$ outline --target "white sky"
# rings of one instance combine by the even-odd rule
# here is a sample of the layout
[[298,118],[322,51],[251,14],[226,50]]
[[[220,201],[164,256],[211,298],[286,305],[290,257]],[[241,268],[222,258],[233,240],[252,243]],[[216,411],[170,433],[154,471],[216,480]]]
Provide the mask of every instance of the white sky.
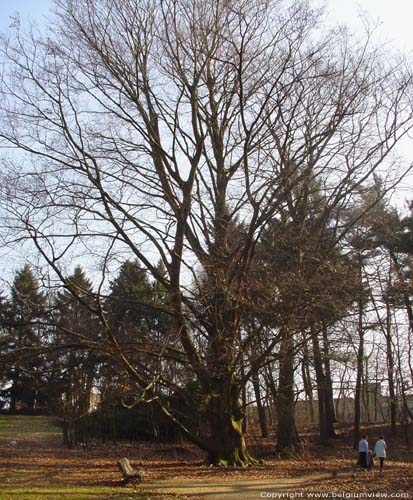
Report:
[[[413,0],[324,0],[327,8],[328,18],[334,23],[346,24],[352,29],[356,31],[361,28],[360,13],[364,12],[372,22],[380,22],[380,33],[382,41],[388,41],[390,45],[401,50],[405,53],[409,53],[413,61]],[[23,25],[30,19],[42,24],[52,4],[52,0],[0,0],[0,32],[7,31],[11,22],[11,16],[18,12]],[[413,200],[413,182],[411,176],[399,187],[397,196],[391,200],[401,208],[406,206],[406,200]],[[407,162],[413,162],[413,138],[404,141],[401,153]],[[319,5],[323,0],[309,0],[310,4]]]
[[[412,27],[413,17],[413,0],[325,0],[331,18],[353,26],[357,25],[358,12],[365,10],[372,19],[376,19],[382,21],[382,31],[387,38],[400,48],[409,51],[413,51],[413,31]],[[0,0],[0,31],[6,31],[10,22],[10,18],[15,12],[19,12],[23,21],[25,21],[29,18],[36,19],[41,19],[47,13],[52,0]],[[319,0],[310,0],[310,3],[319,3]]]
[[17,11],[20,14],[22,21],[27,21],[28,19],[41,20],[43,16],[47,15],[51,4],[51,0],[0,0],[0,31],[5,32],[10,24],[10,17],[14,15]]
[[[413,0],[324,0],[331,19],[349,25],[354,28],[361,25],[358,19],[359,13],[364,11],[372,20],[381,22],[381,31],[384,37],[398,48],[411,53],[413,52],[413,31],[412,27],[413,17]],[[30,19],[41,21],[47,14],[53,0],[0,0],[0,31],[6,31],[10,23],[10,17],[19,12],[23,23]],[[310,0],[310,3],[318,4],[320,0]]]
[[413,31],[412,27],[413,15],[413,0],[326,0],[327,8],[332,18],[352,27],[360,26],[360,22],[358,18],[358,14],[365,11],[372,21],[378,21],[381,23],[380,30],[383,35],[383,37],[400,49],[412,53],[413,49]]

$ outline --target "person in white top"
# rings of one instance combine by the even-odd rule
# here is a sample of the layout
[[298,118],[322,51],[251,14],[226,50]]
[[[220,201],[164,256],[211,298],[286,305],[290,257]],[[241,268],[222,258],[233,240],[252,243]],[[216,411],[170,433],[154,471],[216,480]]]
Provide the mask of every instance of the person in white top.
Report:
[[386,451],[387,447],[386,443],[383,438],[381,435],[375,444],[374,451],[375,456],[379,458],[380,466],[380,472],[384,471],[383,470],[384,460],[386,457]]

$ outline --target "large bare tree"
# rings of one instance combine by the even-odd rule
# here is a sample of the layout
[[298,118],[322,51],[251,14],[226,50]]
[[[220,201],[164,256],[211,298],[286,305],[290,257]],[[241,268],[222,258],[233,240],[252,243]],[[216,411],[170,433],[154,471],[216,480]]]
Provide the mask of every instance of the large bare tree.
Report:
[[[357,195],[376,170],[391,167],[394,147],[411,128],[411,74],[403,61],[381,56],[381,51],[351,38],[344,29],[322,30],[322,11],[311,9],[306,2],[221,0],[55,0],[55,21],[44,34],[32,30],[22,34],[17,25],[13,39],[3,39],[0,112],[3,155],[3,198],[9,227],[28,235],[59,278],[64,279],[63,263],[83,251],[101,272],[101,291],[117,252],[132,253],[168,293],[167,312],[174,318],[173,341],[180,343],[180,359],[199,381],[208,411],[203,436],[183,426],[153,392],[153,378],[130,363],[105,319],[103,308],[95,308],[106,329],[107,342],[143,388],[142,397],[155,400],[188,437],[206,451],[211,463],[247,465],[255,462],[247,450],[242,429],[243,412],[239,402],[240,390],[255,370],[239,370],[244,352],[252,352],[260,337],[242,328],[246,313],[258,307],[268,310],[277,299],[277,286],[255,262],[255,247],[265,226],[287,206],[303,230],[306,219],[296,210],[306,210],[314,190],[320,190],[319,232],[336,216],[335,234],[338,241],[352,222],[341,225],[339,211],[356,202]],[[279,341],[279,331],[253,361],[258,366]],[[243,225],[236,245],[229,244],[236,224]],[[158,260],[162,261],[167,274],[159,274]],[[193,286],[202,275],[202,285]]]

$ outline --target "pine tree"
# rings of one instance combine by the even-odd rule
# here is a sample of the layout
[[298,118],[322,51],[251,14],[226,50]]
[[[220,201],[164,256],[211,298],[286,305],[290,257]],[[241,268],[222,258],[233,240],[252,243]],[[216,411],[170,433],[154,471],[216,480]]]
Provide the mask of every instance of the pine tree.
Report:
[[[109,326],[117,342],[127,351],[135,369],[153,372],[158,375],[162,369],[159,353],[169,344],[167,335],[170,324],[169,316],[164,312],[165,306],[165,292],[161,284],[150,282],[145,271],[139,266],[139,262],[135,260],[129,260],[123,263],[116,278],[112,281],[109,295],[106,304]],[[122,367],[113,360],[107,360],[106,369],[107,385],[102,381],[105,386],[105,395],[103,396],[106,401],[112,400],[119,403],[119,399],[132,400],[139,395],[140,391],[131,380],[125,383],[125,375]],[[160,263],[158,266],[160,274],[165,273]],[[117,373],[122,381],[116,385]]]
[[[88,414],[91,408],[92,389],[97,380],[99,368],[101,361],[97,347],[99,342],[100,324],[92,309],[94,302],[94,296],[91,283],[80,266],[77,266],[71,276],[67,278],[67,289],[59,293],[56,300],[56,329],[55,333],[57,346],[61,345],[60,356],[55,362],[55,366],[60,370],[60,391],[62,395],[60,412],[63,418],[64,443],[72,448],[77,442],[87,442],[86,430],[82,425],[82,418]],[[69,290],[76,290],[76,298]]]
[[10,365],[6,376],[11,384],[8,392],[10,403],[10,411],[15,412],[19,406],[35,410],[38,405],[39,390],[42,384],[42,368],[44,364],[44,357],[36,354],[36,350],[40,349],[46,331],[42,324],[46,317],[46,304],[45,295],[39,291],[39,284],[29,266],[25,265],[21,270],[16,273],[11,290],[11,297],[8,310],[8,334],[9,350],[13,352],[13,361]]

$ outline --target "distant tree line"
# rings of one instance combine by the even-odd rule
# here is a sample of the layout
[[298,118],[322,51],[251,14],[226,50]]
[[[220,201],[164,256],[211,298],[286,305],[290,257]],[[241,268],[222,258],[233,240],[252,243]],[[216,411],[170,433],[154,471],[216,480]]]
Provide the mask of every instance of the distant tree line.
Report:
[[[317,404],[320,441],[326,445],[335,435],[335,413],[334,396],[343,392],[354,397],[354,438],[356,443],[360,433],[363,385],[379,383],[386,387],[390,401],[390,423],[395,434],[398,421],[408,436],[408,424],[413,418],[411,401],[413,392],[412,328],[413,225],[411,216],[401,217],[382,201],[353,228],[340,252],[328,246],[329,232],[317,246],[309,220],[305,234],[300,236],[289,224],[270,223],[263,234],[259,249],[261,272],[277,284],[278,295],[270,309],[261,306],[258,293],[250,307],[250,312],[241,328],[241,332],[253,329],[258,340],[255,345],[242,351],[242,370],[253,372],[242,393],[240,411],[247,413],[248,405],[256,408],[262,437],[268,437],[271,429],[276,430],[277,448],[284,453],[299,452],[301,444],[295,421],[295,407],[298,399],[308,401],[310,410]],[[175,337],[171,315],[162,311],[166,298],[165,289],[156,282],[151,282],[137,260],[127,260],[120,267],[105,296],[96,294],[84,270],[79,265],[66,280],[77,292],[76,297],[67,288],[51,289],[41,285],[28,264],[16,272],[12,286],[3,296],[0,304],[1,336],[0,403],[11,412],[45,412],[60,417],[64,441],[69,447],[95,439],[180,440],[183,434],[147,398],[119,360],[120,352],[136,370],[150,373],[152,394],[161,397],[172,411],[195,432],[204,424],[206,408],[200,387],[192,378]],[[118,352],[105,340],[104,331],[95,310],[97,299],[104,309],[109,326],[114,333]],[[206,277],[199,276],[199,315],[208,306]],[[234,227],[234,243],[242,237],[243,227]],[[270,293],[273,289],[267,282],[261,294]],[[265,353],[265,362],[255,365],[261,353]],[[165,273],[160,263],[158,273]],[[287,335],[287,324],[293,333]]]
[[[96,299],[91,283],[79,265],[67,279],[79,292],[80,301],[66,289],[52,290],[42,287],[28,264],[17,271],[8,298],[3,297],[1,304],[1,356],[4,361],[0,373],[2,388],[0,392],[1,403],[10,413],[23,412],[46,412],[59,417],[62,425],[64,440],[69,446],[86,441],[93,436],[101,439],[156,436],[161,432],[157,428],[157,420],[161,419],[155,415],[153,409],[131,412],[130,418],[125,416],[126,407],[133,402],[138,390],[135,383],[126,377],[119,363],[110,351],[106,350],[102,336],[101,324],[91,308]],[[157,312],[156,306],[164,301],[164,294],[160,287],[151,283],[136,261],[127,261],[121,266],[118,276],[112,283],[104,304],[111,326],[115,331],[119,342],[134,362],[140,365],[147,364],[150,371],[154,364],[160,364],[155,349],[162,349],[170,321],[166,315]],[[94,417],[89,416],[93,409]]]

